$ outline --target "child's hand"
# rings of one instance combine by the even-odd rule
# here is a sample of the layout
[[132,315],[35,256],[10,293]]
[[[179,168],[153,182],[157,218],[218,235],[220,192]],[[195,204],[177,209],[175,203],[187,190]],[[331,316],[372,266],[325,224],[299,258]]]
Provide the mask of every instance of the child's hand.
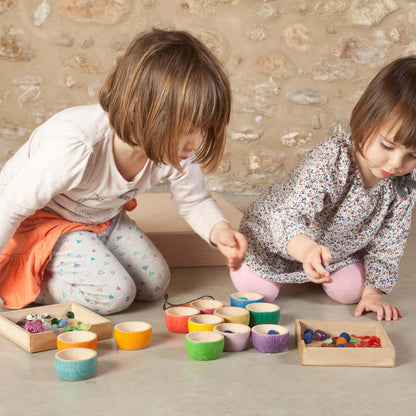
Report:
[[331,258],[331,254],[329,249],[325,246],[320,245],[316,244],[305,256],[303,262],[303,268],[308,278],[311,282],[319,284],[332,282],[329,272],[326,270],[325,266],[329,264]]
[[211,240],[228,260],[228,266],[232,272],[239,269],[244,260],[245,255],[247,248],[247,243],[245,237],[240,233],[234,230],[225,222],[219,222],[214,227],[211,233]]
[[289,241],[286,250],[288,254],[295,258],[303,264],[303,268],[307,277],[311,282],[319,284],[332,282],[329,272],[324,268],[331,262],[331,252],[326,246],[320,245],[305,235],[298,235]]
[[394,320],[398,320],[399,317],[403,317],[402,311],[397,307],[386,302],[382,298],[382,292],[370,286],[365,286],[362,297],[356,308],[355,313],[356,317],[360,316],[365,312],[373,311],[377,314],[377,318],[379,321],[383,319],[383,315],[386,321]]

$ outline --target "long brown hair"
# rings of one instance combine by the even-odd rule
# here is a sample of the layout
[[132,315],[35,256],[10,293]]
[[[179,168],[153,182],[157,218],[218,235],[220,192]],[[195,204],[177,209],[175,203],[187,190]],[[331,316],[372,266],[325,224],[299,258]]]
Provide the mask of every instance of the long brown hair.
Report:
[[154,29],[136,37],[131,43],[124,54],[105,81],[99,95],[100,104],[108,114],[111,126],[120,139],[133,146],[140,146],[148,158],[158,163],[168,163],[181,170],[178,154],[178,142],[181,135],[185,135],[199,128],[203,133],[204,141],[195,154],[195,160],[208,172],[214,171],[220,162],[224,149],[226,137],[226,127],[229,122],[231,109],[231,92],[228,77],[215,57],[204,44],[187,32]]
[[378,132],[382,125],[388,123],[392,126],[396,123],[402,123],[394,138],[394,142],[409,147],[416,147],[416,56],[410,56],[395,60],[380,71],[371,82],[352,111],[350,123],[352,140],[357,150],[361,153],[365,143],[371,135]]

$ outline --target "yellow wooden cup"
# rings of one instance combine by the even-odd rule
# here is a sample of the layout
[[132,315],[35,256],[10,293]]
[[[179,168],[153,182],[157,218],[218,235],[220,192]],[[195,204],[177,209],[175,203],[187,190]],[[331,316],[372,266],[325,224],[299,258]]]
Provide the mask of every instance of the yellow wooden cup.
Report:
[[209,314],[200,314],[192,316],[188,320],[188,328],[189,332],[202,331],[212,331],[216,325],[224,322],[224,318],[215,315]]
[[248,325],[250,320],[250,314],[248,310],[244,308],[231,306],[224,306],[214,310],[214,315],[220,316],[220,317],[224,318],[225,322],[232,323],[238,323]]
[[117,345],[120,349],[127,350],[136,350],[143,349],[149,346],[152,338],[152,325],[148,323],[140,321],[130,321],[128,322],[123,322],[115,325],[114,330],[114,338]]

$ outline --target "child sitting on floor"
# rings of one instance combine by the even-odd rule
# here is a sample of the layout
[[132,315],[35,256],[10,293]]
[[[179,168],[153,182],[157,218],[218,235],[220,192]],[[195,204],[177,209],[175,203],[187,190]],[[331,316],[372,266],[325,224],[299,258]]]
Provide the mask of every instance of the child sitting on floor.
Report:
[[415,184],[416,152],[416,57],[406,57],[393,62],[380,71],[367,88],[353,110],[350,125],[352,134],[339,134],[316,146],[294,170],[286,183],[275,183],[250,205],[241,223],[240,230],[248,239],[248,249],[245,263],[239,270],[230,272],[236,290],[261,292],[269,302],[277,297],[282,283],[302,283],[310,281],[319,284],[332,299],[342,303],[358,303],[354,316],[359,316],[366,311],[377,312],[377,319],[396,320],[404,315],[400,309],[384,300],[383,295],[390,292],[398,279],[398,268],[410,228],[412,212],[416,198]]
[[0,295],[6,307],[21,308],[33,301],[44,304],[74,301],[101,314],[115,313],[128,307],[135,300],[153,300],[163,296],[169,282],[170,272],[166,262],[151,241],[125,213],[123,206],[131,204],[137,195],[164,181],[169,189],[181,215],[202,238],[219,249],[227,257],[230,270],[238,269],[244,257],[246,246],[245,238],[231,228],[207,189],[200,166],[208,172],[215,170],[222,157],[231,106],[231,93],[227,76],[212,53],[197,39],[185,32],[153,30],[134,39],[105,81],[99,96],[100,104],[69,108],[55,115],[35,130],[28,141],[6,164],[0,175]]

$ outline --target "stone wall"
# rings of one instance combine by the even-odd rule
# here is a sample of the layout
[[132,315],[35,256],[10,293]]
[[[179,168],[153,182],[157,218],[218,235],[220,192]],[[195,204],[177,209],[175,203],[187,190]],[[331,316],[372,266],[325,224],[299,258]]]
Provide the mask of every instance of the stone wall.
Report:
[[228,135],[227,151],[220,169],[207,180],[212,191],[239,193],[256,193],[272,181],[283,178],[309,149],[333,133],[347,129],[350,112],[365,87],[380,68],[395,58],[416,53],[416,3],[402,0],[113,0],[0,0],[0,167],[26,140],[33,129],[57,111],[70,106],[96,102],[99,88],[106,74],[136,33],[154,27],[188,30],[208,45],[225,66],[229,74],[233,91],[233,112]]

